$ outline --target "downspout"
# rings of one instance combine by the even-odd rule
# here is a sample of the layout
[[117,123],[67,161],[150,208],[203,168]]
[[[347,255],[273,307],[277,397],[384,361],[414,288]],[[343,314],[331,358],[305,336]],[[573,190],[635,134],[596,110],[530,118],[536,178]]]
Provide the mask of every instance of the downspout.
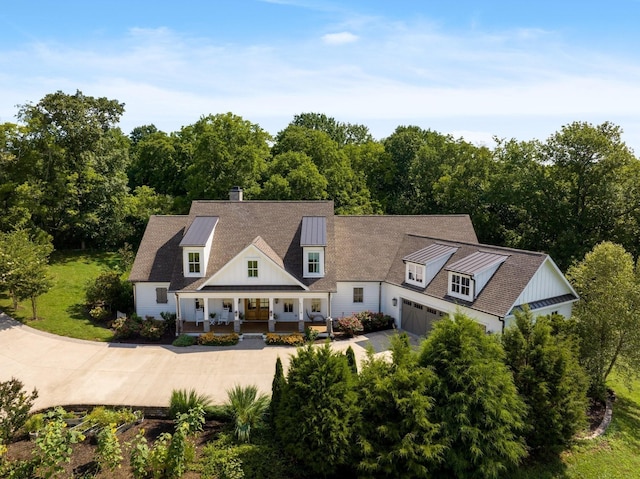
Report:
[[502,317],[498,316],[498,320],[502,323],[501,328],[501,334],[503,334],[505,329],[505,321],[504,317]]
[[381,289],[382,282],[379,282],[379,300],[378,309],[378,313],[381,313],[381,298],[382,294]]
[[331,300],[331,292],[328,292],[328,317],[332,317]]

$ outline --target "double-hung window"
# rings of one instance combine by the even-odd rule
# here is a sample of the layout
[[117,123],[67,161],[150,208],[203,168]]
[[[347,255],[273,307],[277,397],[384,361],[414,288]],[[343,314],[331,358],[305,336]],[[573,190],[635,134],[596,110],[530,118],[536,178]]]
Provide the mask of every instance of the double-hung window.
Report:
[[356,303],[363,303],[363,288],[361,287],[354,287],[353,290],[353,302]]
[[308,273],[313,274],[320,274],[320,252],[308,252]]
[[200,261],[200,253],[198,252],[189,252],[188,255],[188,265],[189,273],[200,273],[201,268]]

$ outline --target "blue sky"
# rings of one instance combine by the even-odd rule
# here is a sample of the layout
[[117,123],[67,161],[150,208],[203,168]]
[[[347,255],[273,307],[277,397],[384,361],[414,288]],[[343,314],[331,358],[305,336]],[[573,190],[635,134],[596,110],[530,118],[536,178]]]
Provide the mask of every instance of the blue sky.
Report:
[[624,141],[640,153],[640,0],[584,1],[489,1],[443,0],[345,1],[321,0],[153,1],[52,1],[5,2],[0,11],[0,122],[15,121],[16,105],[40,100],[45,94],[59,90],[106,97],[124,102],[126,111],[119,126],[128,134],[133,127],[152,123],[168,133],[198,120],[199,116],[231,111],[275,134],[300,112],[320,112],[345,122],[366,124],[377,139],[387,137],[398,125],[415,125],[490,145],[492,137],[543,140],[570,121],[613,122],[624,128]]

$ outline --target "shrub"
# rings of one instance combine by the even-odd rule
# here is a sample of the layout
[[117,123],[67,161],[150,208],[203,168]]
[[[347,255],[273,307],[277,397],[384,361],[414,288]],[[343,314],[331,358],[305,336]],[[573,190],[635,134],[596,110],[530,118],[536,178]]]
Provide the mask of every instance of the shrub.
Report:
[[198,344],[202,345],[211,346],[228,346],[235,345],[239,342],[239,338],[238,334],[234,333],[223,335],[216,335],[212,332],[211,332],[200,335],[198,338]]
[[147,319],[143,321],[139,332],[140,336],[146,339],[156,341],[162,337],[166,330],[166,323],[163,321],[157,321],[153,319]]
[[24,424],[24,430],[28,433],[35,433],[41,430],[44,426],[44,414],[40,413],[31,415]]
[[132,474],[135,479],[142,479],[146,477],[149,466],[149,458],[150,450],[145,435],[145,431],[142,427],[131,443],[127,443],[127,446],[130,447],[130,465]]
[[279,345],[300,346],[304,345],[305,341],[305,336],[299,333],[295,333],[282,335],[275,333],[268,333],[266,336],[266,344],[271,345]]
[[117,339],[128,339],[136,337],[139,334],[142,327],[142,321],[140,317],[134,314],[129,317],[124,317],[118,318],[112,322],[112,328],[114,331],[114,337]]
[[318,331],[312,328],[307,327],[306,329],[305,327],[305,340],[308,342],[313,342],[317,339],[319,335]]
[[89,311],[89,314],[94,320],[99,321],[104,321],[108,319],[111,315],[111,312],[107,309],[106,309],[101,305],[97,305]]
[[171,395],[169,407],[169,416],[174,419],[178,418],[180,414],[186,414],[190,411],[198,407],[205,409],[210,406],[211,400],[208,396],[199,394],[194,390],[178,389],[180,390],[173,390]]
[[7,443],[21,427],[25,424],[34,401],[39,396],[36,388],[29,395],[24,389],[23,383],[17,379],[13,378],[7,381],[0,382],[0,443]]
[[358,334],[363,332],[363,326],[361,321],[354,315],[338,319],[338,325],[337,329],[342,332],[348,337],[352,337]]
[[364,311],[355,314],[354,316],[359,319],[363,327],[364,334],[365,333],[389,329],[393,328],[394,322],[394,318],[388,315],[381,313],[377,313],[369,311]]
[[185,334],[182,334],[176,338],[173,342],[172,345],[178,347],[186,347],[194,345],[197,341],[196,337]]
[[123,279],[118,271],[105,271],[99,275],[96,279],[88,283],[85,289],[85,296],[87,307],[91,310],[98,306],[103,308],[110,312],[121,311],[131,311],[133,304],[133,295],[131,283]]

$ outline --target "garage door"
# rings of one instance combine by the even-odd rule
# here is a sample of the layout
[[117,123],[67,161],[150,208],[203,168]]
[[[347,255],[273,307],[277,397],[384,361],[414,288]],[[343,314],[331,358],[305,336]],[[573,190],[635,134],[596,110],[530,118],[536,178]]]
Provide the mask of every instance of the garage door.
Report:
[[431,314],[426,306],[409,300],[403,299],[401,316],[402,320],[401,326],[403,330],[417,335],[424,336],[429,333],[434,323],[438,318],[436,314]]

